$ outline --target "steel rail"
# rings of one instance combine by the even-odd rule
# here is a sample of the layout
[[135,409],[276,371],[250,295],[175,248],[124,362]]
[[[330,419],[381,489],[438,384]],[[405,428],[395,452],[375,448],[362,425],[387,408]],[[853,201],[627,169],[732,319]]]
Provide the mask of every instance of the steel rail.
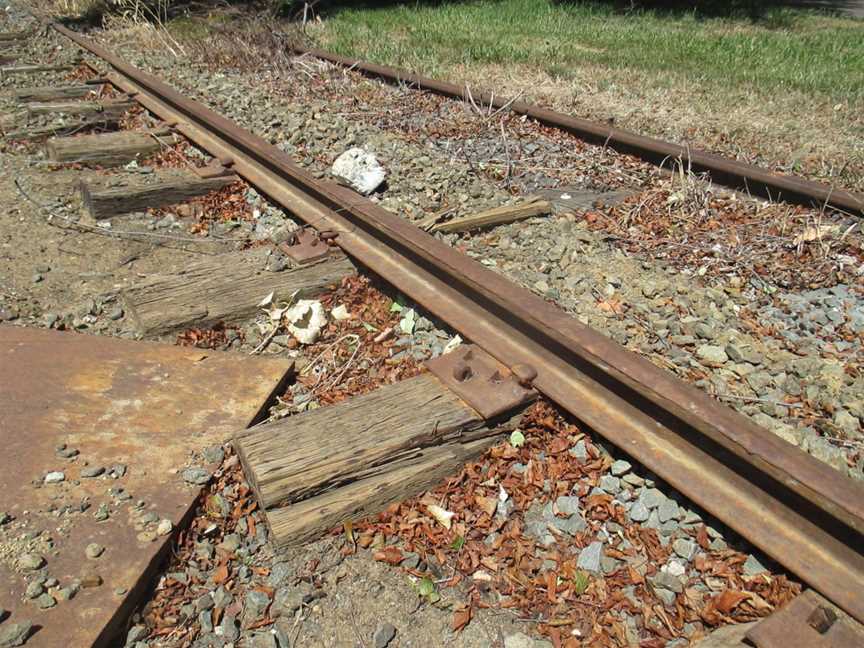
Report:
[[463,101],[472,100],[476,103],[528,116],[542,124],[568,132],[587,142],[610,147],[620,152],[633,155],[658,166],[681,163],[688,169],[709,174],[712,181],[767,198],[819,208],[830,206],[858,215],[864,215],[864,195],[850,192],[796,176],[777,174],[763,168],[704,151],[641,135],[631,131],[568,115],[484,90],[469,91],[467,87],[427,77],[403,70],[346,57],[322,50],[295,46],[288,49],[296,54],[304,54],[361,72],[367,76],[398,84],[405,84],[443,96]]
[[336,234],[335,241],[345,252],[510,367],[523,363],[536,369],[534,387],[631,456],[860,621],[864,621],[864,488],[696,389],[581,324],[554,306],[348,189],[310,176],[276,147],[72,31],[55,24],[56,29],[115,69],[106,78],[195,144],[229,163],[234,171],[315,229]]

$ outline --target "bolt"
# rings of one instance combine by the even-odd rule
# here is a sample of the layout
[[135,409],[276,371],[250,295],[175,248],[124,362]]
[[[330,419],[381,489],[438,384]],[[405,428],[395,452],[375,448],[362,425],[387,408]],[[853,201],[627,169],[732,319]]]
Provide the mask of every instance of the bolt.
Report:
[[510,369],[518,381],[520,385],[526,388],[530,388],[537,375],[537,371],[533,366],[526,364],[520,363],[515,365]]
[[453,377],[459,382],[464,382],[468,380],[473,376],[473,372],[471,368],[466,364],[460,362],[460,363],[454,366],[453,373]]

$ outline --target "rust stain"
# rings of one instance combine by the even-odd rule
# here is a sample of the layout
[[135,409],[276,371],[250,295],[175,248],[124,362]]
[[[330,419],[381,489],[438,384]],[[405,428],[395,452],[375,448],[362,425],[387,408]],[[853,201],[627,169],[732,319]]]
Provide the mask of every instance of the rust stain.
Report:
[[[59,580],[62,587],[81,577],[86,568],[96,569],[105,582],[101,587],[81,590],[75,598],[44,611],[22,597],[28,578],[7,562],[0,563],[0,608],[12,610],[11,621],[29,619],[40,629],[28,640],[28,647],[105,646],[122,626],[169,542],[165,537],[149,543],[139,539],[138,517],[150,511],[178,525],[193,505],[199,490],[184,483],[180,474],[194,451],[226,441],[236,430],[245,428],[293,366],[290,361],[253,358],[226,353],[204,354],[199,350],[79,334],[0,326],[0,440],[5,450],[0,456],[0,492],[4,492],[3,509],[17,519],[0,528],[0,541],[22,535],[24,529],[46,531],[54,540],[54,548],[42,552],[47,562],[47,573]],[[85,460],[89,466],[127,465],[124,478],[80,478]],[[92,505],[86,512],[56,515],[56,508],[86,500]],[[87,561],[83,549],[93,541],[105,546],[105,554],[97,561]],[[67,478],[59,485],[41,485],[44,475],[61,469]],[[106,491],[121,486],[133,499],[118,505]],[[107,521],[97,523],[92,514],[105,502],[113,512]],[[64,443],[81,453],[71,460],[57,456],[56,448]],[[143,500],[141,509],[130,505]],[[117,587],[128,591],[118,596]]]

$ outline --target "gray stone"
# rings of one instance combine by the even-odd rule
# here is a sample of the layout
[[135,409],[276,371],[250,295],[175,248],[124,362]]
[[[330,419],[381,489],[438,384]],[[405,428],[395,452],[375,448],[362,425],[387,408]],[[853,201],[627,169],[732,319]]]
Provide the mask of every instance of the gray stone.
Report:
[[833,419],[833,423],[839,428],[845,432],[849,438],[856,438],[861,437],[858,419],[842,408],[838,408],[835,412]]
[[700,345],[696,350],[696,355],[704,364],[715,365],[719,365],[728,361],[728,357],[726,352],[723,347],[712,345]]
[[674,540],[672,545],[674,553],[683,559],[688,561],[692,559],[696,552],[697,546],[693,541],[683,538],[679,538]]
[[270,604],[270,600],[267,594],[258,590],[248,591],[245,598],[244,616],[247,622],[255,621],[260,617]]
[[743,565],[743,571],[746,576],[754,576],[767,570],[753,555],[749,555]]
[[209,633],[213,632],[212,615],[210,610],[202,610],[198,615],[198,620],[202,630],[205,633]]
[[655,588],[660,588],[668,590],[672,592],[679,593],[683,592],[683,585],[680,577],[675,576],[664,571],[660,571],[652,577],[649,577],[649,581],[653,584]]
[[0,648],[14,648],[25,644],[32,630],[32,622],[28,621],[0,626]]
[[34,599],[41,595],[45,590],[41,582],[37,581],[33,581],[28,584],[25,592],[25,596],[30,599]]
[[638,500],[648,509],[657,509],[667,498],[662,492],[655,488],[645,488],[640,492]]
[[43,480],[45,484],[54,484],[62,482],[65,480],[65,476],[64,472],[60,471],[52,471],[45,475]]
[[579,506],[579,498],[575,496],[562,496],[556,499],[555,505],[558,511],[564,515],[571,516],[569,515],[579,514],[580,511]]
[[275,594],[273,604],[271,607],[271,616],[289,615],[296,611],[312,593],[312,589],[310,585],[306,583],[299,583],[296,587],[288,586],[278,589]]
[[83,478],[93,478],[97,477],[101,475],[105,472],[105,468],[102,466],[90,466],[82,469],[80,475]]
[[92,559],[96,559],[100,557],[104,552],[105,548],[101,545],[97,543],[89,543],[85,549],[85,554],[88,558]]
[[224,449],[218,445],[213,445],[215,446],[210,446],[204,449],[202,453],[206,461],[210,463],[221,463],[224,458]]
[[569,454],[581,462],[587,461],[588,457],[587,447],[584,440],[579,440],[574,447],[569,450]]
[[31,571],[39,569],[46,563],[43,557],[34,553],[24,553],[18,560],[17,564],[20,569],[28,571]]
[[375,632],[373,638],[373,643],[375,648],[386,648],[396,635],[396,627],[389,623],[380,624]]
[[593,573],[597,573],[601,571],[601,560],[603,552],[603,546],[602,542],[596,541],[590,544],[580,552],[577,562],[577,568],[586,570]]
[[612,494],[617,494],[621,489],[620,478],[610,475],[604,475],[600,477],[599,488],[606,492]]
[[657,509],[658,514],[661,524],[678,518],[680,514],[678,505],[673,499],[665,499]]
[[211,593],[214,603],[217,608],[223,609],[230,605],[233,600],[233,595],[221,587],[220,587]]
[[239,535],[235,533],[233,533],[225,536],[219,547],[224,550],[228,552],[232,553],[236,552],[239,548],[241,543],[241,539]]
[[644,522],[649,518],[650,512],[648,508],[640,501],[636,501],[630,509],[629,514],[630,518],[635,522]]
[[225,614],[218,628],[219,632],[223,639],[229,642],[234,642],[239,638],[240,632],[235,617],[229,614]]
[[201,467],[194,466],[184,470],[182,476],[185,481],[192,484],[201,485],[205,484],[209,481],[211,474],[209,471]]
[[148,632],[146,626],[140,624],[132,626],[127,633],[126,642],[126,646],[133,646],[137,642],[145,638]]
[[48,609],[54,607],[56,604],[56,600],[50,593],[44,593],[35,600],[40,609]]
[[275,587],[277,588],[282,585],[291,574],[291,569],[287,564],[279,562],[281,563],[275,563],[272,567],[268,579],[268,583],[271,587]]
[[654,590],[656,595],[658,596],[666,607],[671,607],[675,604],[676,598],[676,594],[670,590],[660,587],[659,587]]
[[632,465],[628,462],[624,460],[616,460],[611,466],[610,471],[612,475],[620,477],[626,474],[632,469]]

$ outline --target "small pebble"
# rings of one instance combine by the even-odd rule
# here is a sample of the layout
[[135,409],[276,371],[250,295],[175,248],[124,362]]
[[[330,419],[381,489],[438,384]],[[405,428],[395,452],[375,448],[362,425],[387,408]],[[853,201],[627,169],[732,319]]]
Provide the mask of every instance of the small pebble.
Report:
[[88,558],[92,559],[96,559],[100,557],[103,553],[105,549],[104,547],[97,543],[89,543],[85,549],[85,554]]

